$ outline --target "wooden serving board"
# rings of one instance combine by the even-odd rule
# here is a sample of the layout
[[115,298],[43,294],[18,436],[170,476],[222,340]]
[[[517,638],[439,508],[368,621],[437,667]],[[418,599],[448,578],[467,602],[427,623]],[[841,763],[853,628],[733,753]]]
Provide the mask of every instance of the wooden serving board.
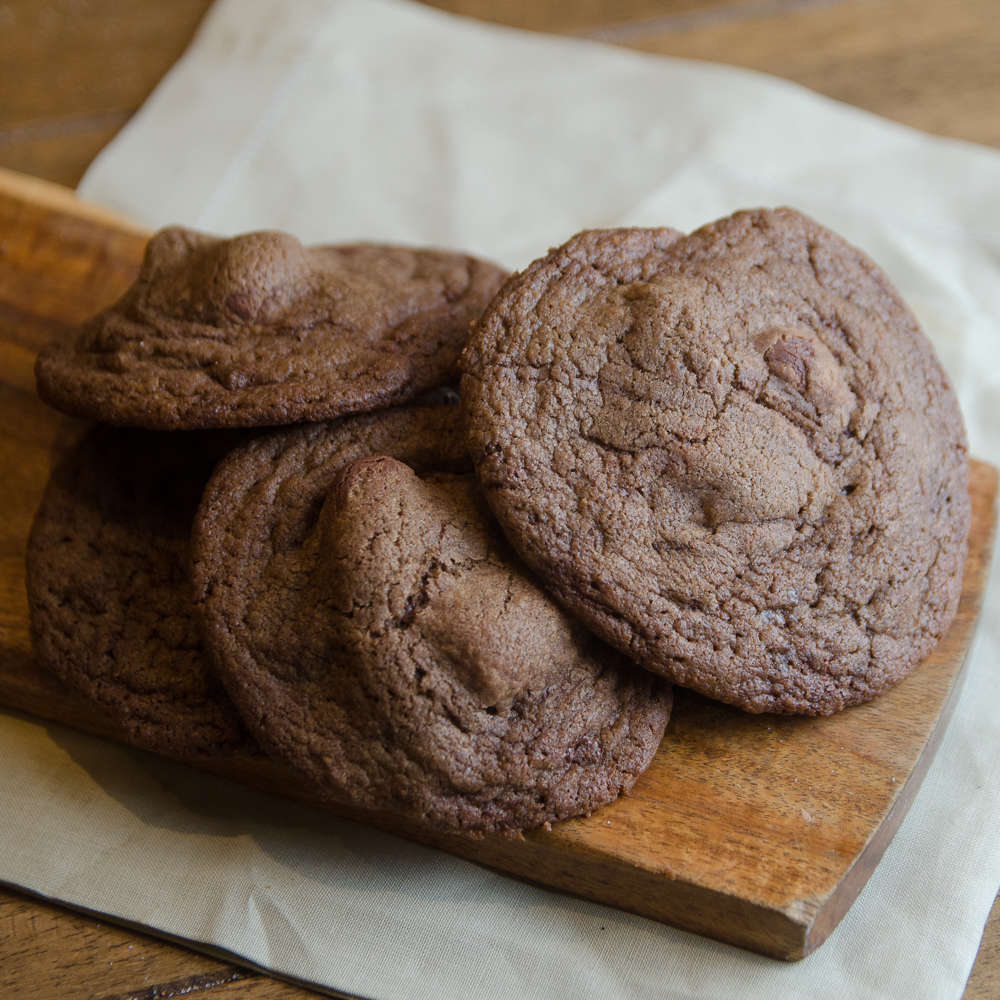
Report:
[[[822,719],[750,715],[679,689],[667,735],[652,765],[628,796],[592,815],[509,840],[493,836],[478,840],[429,832],[392,815],[337,808],[338,813],[537,882],[782,959],[800,959],[824,942],[860,892],[898,828],[929,766],[954,707],[986,580],[996,519],[997,469],[972,462],[973,525],[958,616],[938,648],[909,679],[874,702]],[[0,170],[0,472],[5,510],[0,529],[0,703],[115,740],[119,735],[57,682],[36,670],[29,639],[23,559],[29,527],[53,464],[87,427],[44,406],[35,396],[33,362],[38,349],[118,296],[134,278],[148,233],[126,221],[81,204],[69,190]],[[192,766],[318,806],[296,777],[262,757],[184,758]]]

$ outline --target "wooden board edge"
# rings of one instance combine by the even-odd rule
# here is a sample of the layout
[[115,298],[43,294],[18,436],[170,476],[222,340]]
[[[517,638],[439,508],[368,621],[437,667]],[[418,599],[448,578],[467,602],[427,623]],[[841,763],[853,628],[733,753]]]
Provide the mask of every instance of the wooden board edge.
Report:
[[39,178],[0,167],[0,195],[32,205],[90,221],[148,239],[152,234],[152,230],[131,219],[108,208],[81,199],[71,188]]
[[[443,851],[538,888],[609,907],[782,960],[804,958],[811,910],[807,916],[759,906],[749,901],[662,873],[627,865],[596,852],[582,851],[574,854],[572,871],[567,869],[565,847],[550,840],[541,828],[512,839],[497,834],[474,837],[429,829],[401,816],[338,803],[319,801],[301,779],[278,763],[266,758],[254,761],[206,757],[175,760],[219,777],[233,780],[377,829],[385,833]],[[537,876],[543,871],[547,874],[544,881]]]
[[974,503],[973,519],[988,526],[978,553],[970,552],[970,556],[978,557],[972,567],[966,561],[966,573],[971,569],[977,576],[976,584],[970,589],[974,596],[972,623],[966,640],[963,661],[933,730],[890,812],[872,836],[860,855],[816,916],[808,930],[803,957],[815,951],[829,936],[846,914],[873,873],[912,805],[941,743],[959,701],[968,671],[970,655],[989,576],[1000,508],[1000,470],[985,462],[973,459],[970,463],[970,479],[976,478],[978,488],[970,490]]
[[[804,957],[809,927],[808,918],[794,916],[667,875],[621,864],[596,853],[580,852],[573,857],[573,871],[567,870],[565,851],[534,831],[516,841],[493,835],[478,839],[426,829],[399,816],[331,802],[318,801],[297,775],[265,757],[255,760],[241,755],[214,757],[193,755],[168,759],[213,776],[288,799],[470,861],[507,877],[514,877],[536,887],[617,909],[781,960],[795,960]],[[116,743],[131,751],[143,753],[69,695],[64,705],[48,704],[41,715],[38,700],[25,700],[9,689],[2,692],[4,707],[27,715],[43,723],[53,723]],[[539,871],[548,873],[544,882],[538,878]]]
[[[445,852],[542,888],[608,906],[784,961],[798,961],[818,948],[838,924],[869,879],[904,818],[940,744],[960,694],[975,629],[975,616],[965,642],[966,652],[932,735],[889,813],[832,894],[823,903],[803,899],[780,911],[658,872],[625,865],[596,853],[581,851],[574,858],[574,870],[566,870],[564,853],[539,830],[513,841],[499,836],[477,839],[425,829],[398,816],[319,800],[297,775],[267,758],[246,755],[170,757],[174,761],[212,775],[283,797]],[[132,748],[122,736],[55,679],[46,677],[46,695],[9,685],[0,691],[0,702],[13,709]],[[981,606],[997,527],[997,506],[1000,470],[974,459],[970,469],[976,479],[974,519],[988,528],[967,564],[976,577],[971,590],[976,616]],[[545,882],[536,876],[545,870]]]
[[[426,829],[397,815],[367,810],[338,803],[318,801],[297,775],[266,758],[189,756],[161,756],[218,778],[288,799],[470,861],[507,877],[514,877],[535,887],[606,906],[782,960],[803,958],[808,924],[779,911],[758,906],[746,900],[638,867],[628,867],[595,853],[581,852],[573,857],[573,871],[566,870],[566,856],[560,847],[529,831],[528,836],[512,840],[496,835],[479,839]],[[145,753],[126,742],[121,735],[70,695],[64,704],[41,706],[36,699],[26,700],[10,688],[2,691],[3,708],[28,715],[36,721],[63,726],[98,738],[107,739],[131,751]],[[537,877],[543,869],[548,874],[544,882]]]

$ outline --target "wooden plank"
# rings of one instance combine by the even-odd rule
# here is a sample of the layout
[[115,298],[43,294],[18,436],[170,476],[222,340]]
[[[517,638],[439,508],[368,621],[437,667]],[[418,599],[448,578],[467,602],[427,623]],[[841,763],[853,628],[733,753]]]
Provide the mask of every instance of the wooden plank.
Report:
[[[678,691],[674,715],[660,753],[629,795],[592,816],[570,820],[515,841],[492,837],[476,840],[430,832],[389,814],[337,808],[342,815],[545,884],[777,957],[800,958],[823,942],[864,885],[907,809],[929,763],[955,700],[956,683],[978,612],[995,519],[996,469],[973,463],[974,525],[963,596],[956,622],[935,652],[912,677],[874,702],[825,719],[752,716],[685,691]],[[0,467],[5,481],[16,484],[0,534],[0,702],[109,738],[121,738],[112,726],[35,667],[30,648],[22,556],[30,521],[53,461],[84,426],[45,407],[34,395],[30,374],[33,351],[120,293],[136,271],[144,235],[74,211],[74,202],[40,204],[21,194],[0,195],[0,218],[11,250],[0,262],[0,372]],[[186,756],[188,765],[317,805],[310,789],[277,763],[236,754],[224,757]]]
[[315,992],[273,980],[254,971],[184,949],[142,933],[88,915],[73,913],[18,891],[0,888],[0,996],[31,1000],[121,1000],[160,1000],[213,990],[213,998],[260,1000],[306,1000],[320,996]]
[[[457,13],[533,30],[587,35],[648,51],[741,65],[786,77],[835,98],[939,134],[1000,146],[1000,23],[993,0],[871,0],[835,3],[830,0],[592,0],[571,5],[558,0],[527,4],[519,0],[434,0],[433,5]],[[107,0],[60,10],[42,0],[16,0],[0,8],[0,165],[75,186],[90,161],[145,98],[193,36],[209,0],[174,2]]]
[[157,0],[91,0],[87,3],[55,3],[50,0],[7,0],[0,11],[0,130],[52,121],[135,110],[186,47],[212,0],[172,0],[168,5]]
[[68,185],[75,185],[93,158],[131,116],[187,46],[212,0],[90,0],[86,3],[54,3],[49,0],[9,0],[0,7],[0,167],[23,171]]
[[605,34],[608,38],[640,50],[667,55],[724,62],[784,77],[828,96],[927,131],[1000,147],[1000,13],[994,0],[858,0],[836,4],[805,6],[776,18],[741,17],[735,8],[729,17],[686,30],[658,32],[653,24]]
[[83,127],[64,131],[60,128],[48,132],[43,129],[10,129],[0,139],[0,161],[0,167],[35,176],[72,187],[77,184],[94,158],[115,136],[129,116],[118,116],[118,123],[109,127],[104,119],[87,119],[80,123]]
[[[584,35],[630,25],[640,33],[645,33],[666,21],[685,23],[685,19],[707,14],[720,18],[761,16],[762,0],[579,0],[571,4],[563,0],[535,0],[531,4],[520,0],[420,0],[428,5],[456,14],[527,30],[550,33]],[[765,10],[770,15],[809,6],[817,2],[830,3],[836,0],[763,0]]]
[[943,135],[1000,147],[1000,18],[995,0],[712,0],[597,0],[569,5],[556,0],[527,4],[512,0],[429,0],[434,7],[523,28],[559,33],[573,33],[653,53],[720,62],[758,70],[798,82],[818,92],[912,126]]
[[978,954],[964,992],[963,1000],[996,1000],[1000,995],[1000,895],[998,895],[993,906],[982,937]]

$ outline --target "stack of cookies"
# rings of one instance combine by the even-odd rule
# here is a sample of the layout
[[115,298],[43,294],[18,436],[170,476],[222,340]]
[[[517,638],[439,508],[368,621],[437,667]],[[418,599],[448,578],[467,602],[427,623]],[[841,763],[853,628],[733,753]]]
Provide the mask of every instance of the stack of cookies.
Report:
[[49,346],[35,368],[41,397],[61,410],[101,422],[53,473],[29,540],[28,587],[37,660],[114,720],[130,743],[170,754],[225,753],[254,743],[304,776],[321,799],[396,812],[441,830],[509,834],[594,810],[628,791],[653,758],[668,722],[673,681],[752,712],[827,714],[872,698],[908,674],[945,632],[957,608],[970,516],[965,436],[955,398],[928,342],[884,274],[862,254],[808,218],[790,210],[742,212],[685,236],[669,229],[586,231],[513,277],[467,255],[366,245],[304,248],[292,236],[261,232],[225,241],[173,227],[152,239],[138,280],[119,302],[84,325],[74,343]]

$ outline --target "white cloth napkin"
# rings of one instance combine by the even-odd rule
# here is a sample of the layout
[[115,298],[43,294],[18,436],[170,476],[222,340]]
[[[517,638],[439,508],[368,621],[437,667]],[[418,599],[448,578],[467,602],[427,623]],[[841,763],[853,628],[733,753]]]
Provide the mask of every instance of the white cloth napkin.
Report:
[[[644,56],[582,41],[533,35],[471,22],[400,0],[218,0],[191,49],[83,179],[80,193],[152,225],[181,222],[225,233],[276,226],[314,242],[363,239],[452,245],[519,267],[583,227],[644,224],[692,228],[743,206],[791,204],[863,247],[885,268],[923,321],[957,387],[975,454],[1000,464],[1000,152],[930,137],[821,98],[793,85],[731,68]],[[965,690],[947,734],[908,818],[857,902],[824,947],[801,963],[783,964],[606,908],[546,892],[461,861],[169,763],[11,713],[0,717],[0,880],[227,951],[280,974],[371,998],[800,998],[960,998],[1000,879],[999,713],[1000,585],[994,572]]]

